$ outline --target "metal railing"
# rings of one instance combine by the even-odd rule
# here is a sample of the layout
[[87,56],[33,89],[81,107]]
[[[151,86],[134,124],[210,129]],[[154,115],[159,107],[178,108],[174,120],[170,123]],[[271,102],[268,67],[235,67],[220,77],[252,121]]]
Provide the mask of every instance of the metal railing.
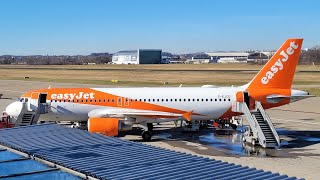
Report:
[[260,112],[263,117],[263,118],[267,123],[271,130],[276,140],[278,146],[280,146],[280,138],[268,114],[267,114],[259,101],[256,101],[255,103],[256,107]]
[[257,120],[254,115],[253,116],[249,109],[246,103],[242,103],[241,108],[243,112],[247,118],[247,119],[252,130],[254,135],[258,138],[260,145],[265,148],[266,146],[266,138]]

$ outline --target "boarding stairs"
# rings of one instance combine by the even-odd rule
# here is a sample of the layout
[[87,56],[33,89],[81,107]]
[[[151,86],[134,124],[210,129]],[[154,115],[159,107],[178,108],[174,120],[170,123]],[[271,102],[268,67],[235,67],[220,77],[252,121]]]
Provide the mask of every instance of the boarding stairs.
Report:
[[36,112],[32,111],[30,112],[26,112],[20,116],[22,117],[20,118],[18,118],[15,124],[15,126],[25,126],[35,124],[37,123],[39,116],[37,116]]
[[19,116],[17,118],[15,122],[15,127],[21,126],[25,126],[32,125],[37,123],[41,114],[44,114],[48,113],[48,104],[44,103],[40,104],[39,105],[36,109],[32,109],[28,108],[28,104],[26,103],[25,102]]
[[243,141],[246,142],[250,143],[255,146],[258,142],[262,147],[267,148],[275,148],[280,147],[280,139],[278,133],[277,133],[275,128],[272,123],[270,118],[264,109],[259,101],[255,101],[255,108],[251,110],[249,109],[248,105],[244,102],[235,102],[232,107],[232,111],[235,112],[239,112],[244,114],[249,124],[249,126],[244,134],[244,136]]

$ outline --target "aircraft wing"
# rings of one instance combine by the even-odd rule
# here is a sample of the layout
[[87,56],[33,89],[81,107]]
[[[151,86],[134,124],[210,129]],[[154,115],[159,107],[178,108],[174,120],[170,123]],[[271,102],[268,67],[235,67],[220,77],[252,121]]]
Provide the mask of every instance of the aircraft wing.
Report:
[[89,118],[99,117],[100,118],[123,118],[127,117],[134,118],[149,118],[147,117],[154,118],[180,118],[178,117],[184,118],[189,121],[191,120],[191,116],[193,111],[187,112],[182,114],[165,112],[156,111],[144,110],[127,109],[121,108],[116,108],[114,109],[97,109],[93,110],[88,113]]

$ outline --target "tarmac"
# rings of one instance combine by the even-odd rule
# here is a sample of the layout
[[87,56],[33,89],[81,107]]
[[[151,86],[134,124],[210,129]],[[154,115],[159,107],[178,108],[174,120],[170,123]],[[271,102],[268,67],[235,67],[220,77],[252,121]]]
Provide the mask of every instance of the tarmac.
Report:
[[[180,128],[175,128],[174,123],[168,123],[156,125],[154,131],[154,136],[152,142],[142,142],[139,130],[127,133],[129,134],[121,138],[129,140],[136,141],[159,147],[178,151],[229,162],[233,163],[288,175],[300,178],[313,179],[319,179],[320,173],[320,97],[313,97],[280,107],[267,110],[267,112],[271,118],[282,140],[282,145],[281,149],[265,149],[242,144],[241,136],[245,127],[239,127],[237,131],[227,130],[220,131],[212,129],[207,129],[203,130],[198,133],[183,133]],[[69,83],[37,82],[12,80],[0,80],[0,94],[4,94],[0,100],[0,112],[4,111],[6,106],[28,91],[41,88],[54,87],[107,87],[102,85],[73,84]]]

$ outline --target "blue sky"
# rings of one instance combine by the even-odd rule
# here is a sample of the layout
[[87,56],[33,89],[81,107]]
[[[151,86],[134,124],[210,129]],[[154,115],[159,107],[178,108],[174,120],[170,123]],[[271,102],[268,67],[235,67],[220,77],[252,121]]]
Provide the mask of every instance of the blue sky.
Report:
[[115,52],[121,50],[143,48],[160,48],[166,51],[177,53],[198,52],[225,50],[276,49],[289,37],[301,37],[305,39],[304,48],[320,45],[320,1],[314,0],[270,0],[266,1],[246,0],[223,0],[219,1],[209,0],[0,0],[0,54],[22,55],[39,54],[59,55],[63,54],[70,55],[81,54],[85,55],[94,52]]

